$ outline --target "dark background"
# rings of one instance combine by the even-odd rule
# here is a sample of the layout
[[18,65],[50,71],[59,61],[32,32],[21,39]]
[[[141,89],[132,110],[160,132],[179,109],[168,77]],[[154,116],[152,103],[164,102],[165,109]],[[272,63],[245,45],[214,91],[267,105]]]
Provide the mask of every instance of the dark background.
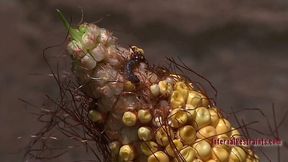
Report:
[[[0,18],[1,22],[0,31],[0,125],[0,162],[14,162],[23,161],[24,152],[31,135],[39,129],[40,125],[31,113],[33,108],[25,106],[19,99],[19,97],[39,106],[45,99],[45,95],[57,96],[57,87],[53,79],[49,75],[49,70],[43,59],[42,54],[43,49],[51,45],[61,43],[65,38],[66,31],[56,15],[55,8],[61,9],[67,17],[72,17],[73,24],[80,23],[82,9],[84,14],[83,21],[92,22],[98,21],[97,24],[110,30],[119,38],[119,43],[126,47],[131,43],[144,48],[146,56],[152,63],[163,65],[167,64],[165,57],[170,56],[179,57],[194,70],[202,74],[214,84],[218,91],[217,105],[227,112],[249,108],[259,108],[267,115],[269,120],[273,123],[272,104],[275,103],[276,118],[279,122],[287,111],[288,97],[288,1],[282,0],[224,0],[220,1],[208,0],[203,1],[195,0],[182,0],[176,1],[170,0],[136,1],[126,0],[120,1],[114,0],[84,0],[80,1],[70,0],[0,0]],[[247,111],[236,115],[247,123],[256,120],[260,122],[252,127],[265,133],[269,133],[266,118],[253,111]],[[50,50],[50,62],[69,59],[63,55],[65,45]],[[53,161],[74,161],[80,159],[90,159],[87,155],[81,154],[76,150],[71,150],[73,152]],[[263,148],[273,162],[277,160],[276,146]],[[287,142],[288,126],[286,119],[284,125],[279,129],[281,139]],[[287,149],[281,146],[281,161],[284,162],[287,157]],[[200,80],[211,94],[213,92],[206,82]],[[264,136],[251,132],[254,138]],[[269,161],[259,153],[264,161]],[[196,75],[186,73],[192,77]]]

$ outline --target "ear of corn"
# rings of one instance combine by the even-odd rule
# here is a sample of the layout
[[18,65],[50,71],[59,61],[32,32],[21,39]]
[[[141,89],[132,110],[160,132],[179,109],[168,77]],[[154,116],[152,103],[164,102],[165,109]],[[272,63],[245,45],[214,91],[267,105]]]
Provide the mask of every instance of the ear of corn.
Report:
[[[246,152],[250,148],[233,147],[227,146],[219,146],[212,143],[212,138],[217,137],[227,139],[240,136],[239,132],[232,127],[229,121],[220,115],[219,111],[202,92],[194,88],[193,84],[177,74],[159,73],[150,68],[143,62],[136,66],[132,70],[133,74],[141,81],[137,84],[128,79],[127,72],[124,68],[131,59],[132,52],[127,49],[120,47],[116,42],[116,38],[112,36],[112,33],[93,24],[84,23],[77,29],[71,28],[63,17],[64,25],[69,29],[70,37],[70,41],[67,48],[72,57],[73,63],[73,71],[78,80],[79,84],[83,85],[82,89],[86,95],[92,98],[97,98],[97,111],[90,112],[89,116],[93,122],[103,122],[105,133],[115,140],[110,144],[111,154],[112,158],[122,161],[142,161],[153,162],[185,161],[190,162],[205,161],[234,162],[257,161],[256,156],[248,156]],[[111,114],[103,120],[102,114]]]

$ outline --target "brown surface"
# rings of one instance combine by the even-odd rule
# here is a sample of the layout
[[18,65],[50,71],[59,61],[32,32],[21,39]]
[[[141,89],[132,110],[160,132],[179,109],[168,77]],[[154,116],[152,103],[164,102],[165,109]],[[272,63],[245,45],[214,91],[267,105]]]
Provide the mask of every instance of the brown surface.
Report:
[[[73,0],[52,1],[44,0],[40,1],[34,0],[11,1],[4,0],[0,2],[0,16],[1,20],[0,32],[1,36],[0,43],[0,67],[1,71],[0,84],[0,128],[2,128],[0,135],[0,162],[17,162],[23,159],[23,150],[30,135],[39,128],[39,124],[18,99],[23,98],[36,104],[41,104],[45,94],[52,96],[57,95],[57,88],[52,78],[48,76],[49,71],[42,57],[43,48],[61,42],[65,37],[65,32],[55,13],[56,8],[62,9],[65,14],[73,17],[73,22],[77,23],[81,17],[81,7],[84,11],[84,20],[90,22],[104,18],[98,24],[111,30],[120,39],[120,43],[127,47],[127,44],[135,44],[144,48],[148,59],[155,63],[163,62],[166,56],[179,56],[193,69],[204,75],[213,82],[219,93],[217,101],[218,105],[226,111],[230,111],[230,107],[241,110],[245,107],[259,107],[272,118],[271,111],[272,102],[276,104],[277,117],[279,121],[287,109],[288,73],[288,3],[283,0],[265,0],[245,1],[227,0],[219,2],[211,0],[205,1],[171,1],[170,3],[158,0],[154,1],[114,1],[110,0],[102,1],[84,0],[80,2]],[[247,112],[238,116],[247,121],[259,120],[263,122],[253,127],[267,132],[267,126],[262,117],[254,112]],[[51,50],[51,61],[58,59],[64,49],[64,46]],[[281,139],[287,141],[288,125],[288,119],[281,129]],[[266,149],[272,161],[276,161],[276,147]],[[76,154],[69,154],[62,158],[64,162],[82,158]],[[282,160],[287,156],[287,151],[283,151]],[[16,138],[22,136],[21,140]]]

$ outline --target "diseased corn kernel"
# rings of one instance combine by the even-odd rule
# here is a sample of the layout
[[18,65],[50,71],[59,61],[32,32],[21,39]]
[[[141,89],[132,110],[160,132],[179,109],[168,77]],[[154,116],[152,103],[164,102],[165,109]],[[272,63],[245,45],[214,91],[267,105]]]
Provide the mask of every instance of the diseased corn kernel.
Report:
[[156,152],[152,155],[149,156],[147,162],[169,162],[169,158],[163,151],[160,151]]
[[[185,161],[186,162],[193,162],[196,156],[196,153],[193,147],[189,146],[187,146],[183,148],[180,152],[179,158],[182,157]],[[178,162],[177,158],[176,157],[175,162]],[[179,162],[183,162],[181,161],[183,160],[179,161]]]
[[138,130],[138,135],[139,139],[144,141],[148,141],[152,139],[152,130],[150,128],[146,127],[140,127]]
[[167,146],[169,143],[169,141],[174,139],[174,133],[172,129],[168,126],[163,126],[157,130],[155,136],[156,141],[159,145],[163,146]]
[[179,108],[183,108],[185,105],[186,99],[186,95],[184,94],[180,91],[173,91],[173,92],[171,96],[170,103],[172,108],[174,109]]
[[216,137],[214,136],[218,133],[216,133],[216,129],[214,127],[210,126],[207,126],[202,128],[197,132],[196,136],[201,139],[210,139],[214,137]]
[[175,157],[175,151],[176,153],[179,152],[183,147],[183,145],[181,141],[179,140],[181,139],[177,139],[173,140],[173,143],[172,143],[167,146],[166,146],[165,150],[169,156],[170,155],[171,157]]
[[77,42],[79,41],[72,40],[72,41],[68,43],[67,48],[68,53],[72,54],[73,58],[78,59],[80,59],[85,56],[85,53],[81,44],[82,43]]
[[172,110],[172,111],[168,117],[168,121],[171,122],[170,124],[172,126],[170,127],[177,128],[181,126],[185,125],[188,119],[187,113],[186,110],[180,109],[176,109]]
[[191,126],[190,125],[186,125],[186,126],[179,128],[178,132],[177,133],[178,137],[182,140],[184,144],[191,144],[195,141],[196,137],[196,133],[195,129]]
[[118,155],[119,154],[120,146],[120,142],[116,141],[112,141],[114,142],[109,143],[109,147],[111,151],[113,157]]
[[194,145],[193,144],[193,148],[196,150],[198,157],[202,160],[207,160],[211,157],[212,151],[212,149],[209,143],[204,140],[200,140],[196,141]]
[[135,157],[135,153],[133,149],[130,145],[124,145],[120,148],[119,153],[119,159],[122,161],[128,162],[133,160]]
[[134,126],[136,123],[137,119],[136,115],[132,112],[128,111],[129,112],[126,112],[123,114],[122,121],[126,126]]
[[152,141],[146,141],[148,142],[144,142],[140,144],[140,148],[143,153],[147,156],[149,156],[157,151],[158,151],[158,144]]
[[195,127],[199,129],[210,124],[211,122],[211,118],[210,113],[208,109],[204,107],[200,107],[196,109],[195,125]]
[[216,127],[216,130],[217,134],[229,133],[231,129],[231,125],[229,121],[223,118],[221,119],[219,119],[219,121]]
[[160,89],[160,93],[163,95],[170,95],[172,93],[173,89],[172,84],[168,82],[165,80],[161,81],[158,83]]
[[96,37],[98,36],[93,35],[95,34],[90,31],[87,32],[85,32],[82,36],[82,43],[81,41],[83,48],[84,48],[88,50],[89,50],[93,49],[96,45],[97,41],[96,43]]
[[229,156],[229,152],[225,149],[221,147],[216,147],[218,146],[214,147],[213,146],[212,153],[212,157],[213,159],[218,161],[221,162],[226,162],[228,160]]
[[220,116],[220,115],[217,109],[215,108],[211,108],[209,109],[208,109],[210,113],[211,119],[211,125],[215,127],[216,127],[216,126],[218,123]]
[[153,96],[157,96],[160,95],[160,89],[158,84],[154,84],[150,86],[150,90]]
[[138,118],[141,123],[148,123],[152,120],[152,116],[149,110],[143,109],[142,109],[138,111]]
[[124,90],[126,91],[130,91],[130,92],[135,90],[136,88],[134,84],[130,81],[126,81],[124,84]]
[[229,158],[229,162],[243,162],[245,161],[247,156],[245,152],[242,148],[238,146],[233,146],[235,147],[232,147]]
[[81,66],[86,69],[89,70],[91,70],[95,68],[97,64],[93,57],[89,54],[86,54],[85,56],[81,58]]
[[90,110],[88,114],[88,116],[90,119],[91,120],[94,122],[102,122],[103,121],[103,117],[101,113],[95,110]]
[[96,60],[95,61],[99,62],[103,60],[105,57],[106,52],[105,49],[102,44],[98,44],[100,45],[96,45],[98,46],[96,47],[95,48],[91,50],[91,53],[92,57]]

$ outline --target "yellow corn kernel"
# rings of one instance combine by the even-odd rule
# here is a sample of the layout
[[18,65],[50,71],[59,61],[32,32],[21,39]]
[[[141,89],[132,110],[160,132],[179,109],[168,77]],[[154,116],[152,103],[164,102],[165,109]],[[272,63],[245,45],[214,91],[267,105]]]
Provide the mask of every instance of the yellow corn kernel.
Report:
[[208,107],[210,102],[208,98],[204,95],[200,93],[201,99],[201,106],[206,107]]
[[193,160],[193,162],[202,162],[204,161],[200,159],[197,159]]
[[151,92],[153,96],[157,96],[160,95],[160,88],[158,84],[154,84],[150,86],[150,92]]
[[123,161],[127,162],[131,161],[135,158],[135,154],[133,148],[129,145],[124,145],[120,148],[119,153],[119,157],[121,161]]
[[210,145],[207,141],[203,140],[197,140],[193,146],[193,147],[196,151],[198,155],[198,156],[201,160],[205,160],[204,161],[209,159],[210,158],[212,153],[212,149]]
[[[225,140],[226,141],[230,140],[229,136],[226,134],[219,134],[221,135],[217,135],[215,139],[217,140],[217,139],[221,140]],[[230,146],[225,144],[221,144],[217,145],[215,143],[215,146],[224,148],[225,149],[228,151],[230,151],[231,147]]]
[[163,151],[160,151],[156,152],[152,155],[149,156],[147,162],[169,162],[169,158]]
[[216,130],[217,134],[229,133],[231,129],[231,125],[229,121],[223,118],[221,119],[219,119],[219,121],[216,127]]
[[180,91],[173,91],[172,95],[171,96],[170,102],[173,109],[179,108],[183,108],[185,105],[185,104],[187,97]]
[[217,133],[216,134],[216,129],[214,127],[210,126],[207,126],[202,128],[197,132],[196,136],[201,139],[209,139],[215,137],[215,136]]
[[187,113],[187,119],[188,117],[187,122],[187,123],[191,124],[195,123],[196,113],[196,108],[194,106],[187,104],[186,103],[185,109]]
[[192,106],[197,107],[202,106],[202,99],[200,93],[195,91],[189,91],[187,100],[187,104],[194,105]]
[[195,129],[191,126],[190,125],[186,125],[186,126],[179,128],[178,132],[177,133],[178,137],[182,140],[184,144],[191,144],[195,141],[196,137],[196,133]]
[[243,162],[245,161],[247,156],[245,152],[242,148],[238,146],[233,146],[235,147],[232,147],[229,158],[229,162]]
[[173,139],[173,144],[168,144],[170,145],[166,146],[165,150],[169,156],[170,155],[171,157],[175,157],[175,153],[174,152],[180,151],[183,147],[183,145],[181,141],[179,140],[181,139],[175,139],[174,141]]
[[163,126],[157,130],[155,136],[156,141],[159,145],[163,146],[167,146],[169,143],[169,141],[174,139],[174,133],[172,129],[168,126]]
[[[189,146],[186,147],[185,147],[180,151],[180,155],[178,158],[180,159],[180,156],[186,161],[184,162],[193,162],[196,156],[196,153],[193,147]],[[177,158],[176,160],[175,158],[175,162],[178,162]]]
[[195,125],[195,127],[199,129],[210,124],[211,122],[211,118],[210,113],[208,109],[204,107],[200,107],[196,109]]
[[168,119],[172,127],[177,128],[181,126],[185,125],[188,119],[188,118],[186,110],[176,109],[175,109],[169,114]]
[[160,93],[163,95],[170,95],[172,93],[173,89],[172,84],[168,82],[165,80],[161,81],[158,83],[160,89]]
[[215,159],[211,159],[205,162],[220,162],[215,160],[213,160]]
[[139,139],[144,141],[148,141],[152,139],[152,130],[150,128],[146,127],[140,127],[138,130],[138,135]]
[[136,123],[137,119],[136,115],[132,112],[131,112],[128,111],[124,113],[122,117],[122,122],[127,126],[134,126]]
[[148,123],[152,120],[152,116],[149,110],[145,109],[142,109],[138,111],[138,118],[140,122],[146,124],[144,123]]
[[103,121],[103,117],[101,113],[95,110],[90,110],[88,114],[88,116],[90,119],[91,120],[94,122],[102,122]]
[[217,108],[211,108],[209,109],[208,109],[210,113],[211,119],[211,125],[215,127],[216,127],[216,126],[218,123],[220,117],[221,117],[219,112]]
[[158,147],[157,143],[156,143],[152,141],[147,141],[149,142],[144,142],[140,144],[140,148],[143,153],[147,156],[149,156],[157,151],[158,151]]
[[186,96],[185,97],[186,99],[188,96],[189,88],[185,83],[180,81],[181,82],[176,82],[174,86],[174,90],[177,91],[179,91]]
[[239,131],[237,131],[239,130],[233,127],[231,127],[231,130],[230,135],[231,133],[230,137],[233,138],[241,138],[241,135]]
[[224,162],[228,161],[229,156],[229,152],[225,149],[221,147],[216,147],[218,146],[214,147],[213,146],[212,153],[212,157],[213,159],[218,161],[220,162]]

